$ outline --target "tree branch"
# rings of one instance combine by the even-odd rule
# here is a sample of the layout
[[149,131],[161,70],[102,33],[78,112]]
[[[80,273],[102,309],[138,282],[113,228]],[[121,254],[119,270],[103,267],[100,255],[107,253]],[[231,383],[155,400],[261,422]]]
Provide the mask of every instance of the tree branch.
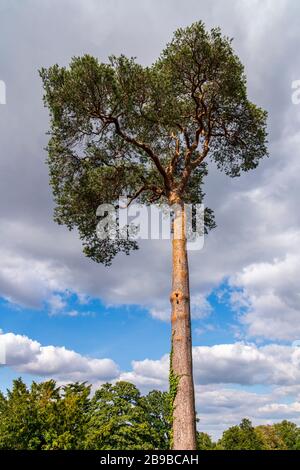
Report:
[[127,202],[126,206],[122,207],[122,209],[127,209],[130,205],[143,191],[147,189],[146,186],[142,186],[130,199],[128,203]]
[[127,142],[132,144],[137,147],[145,151],[154,163],[159,171],[163,178],[166,190],[169,191],[171,190],[169,177],[167,173],[161,163],[159,158],[157,157],[149,146],[142,142],[137,141],[136,139],[127,135],[121,128],[119,122],[117,118],[109,117],[108,121],[114,124],[117,134],[121,137]]

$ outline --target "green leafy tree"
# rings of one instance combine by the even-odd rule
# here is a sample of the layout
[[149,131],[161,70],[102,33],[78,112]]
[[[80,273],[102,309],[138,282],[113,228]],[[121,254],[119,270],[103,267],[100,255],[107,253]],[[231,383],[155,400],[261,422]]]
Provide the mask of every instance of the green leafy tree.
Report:
[[170,400],[169,393],[155,390],[149,392],[146,396],[141,398],[141,402],[144,409],[146,413],[148,423],[149,423],[151,428],[154,432],[154,436],[155,440],[154,444],[154,448],[162,450],[166,450],[170,448],[170,433],[171,429],[170,408]]
[[[90,387],[83,383],[73,383],[59,388],[59,398],[55,405],[54,412],[46,414],[44,422],[49,424],[45,430],[46,443],[42,448],[49,450],[63,450],[82,449],[89,417],[88,413],[90,405]],[[43,403],[40,404],[43,408]]]
[[197,449],[200,450],[214,450],[216,449],[216,445],[212,440],[210,435],[206,433],[202,432],[197,432]]
[[255,428],[255,430],[258,436],[263,442],[263,450],[286,450],[288,449],[284,440],[277,431],[274,426],[275,425],[260,425]]
[[0,442],[0,449],[14,449],[18,450],[25,449],[36,449],[39,445],[39,429],[37,425],[37,420],[36,411],[29,391],[21,378],[14,380],[12,390],[8,390],[6,399],[1,398]]
[[263,450],[264,444],[263,440],[259,436],[256,432],[254,427],[249,419],[243,419],[239,426],[234,426],[225,431],[224,432],[218,444],[221,449],[228,450]]
[[29,450],[115,449],[169,449],[170,418],[169,397],[168,393],[154,390],[143,397],[135,386],[127,382],[119,382],[114,385],[106,384],[96,391],[95,396],[90,397],[90,387],[84,383],[74,383],[59,387],[54,380],[39,383],[33,382],[29,389],[20,378],[13,382],[13,388],[7,391],[7,395],[0,394],[0,449]]
[[[174,211],[173,232],[173,267],[171,300],[172,316],[172,344],[171,373],[174,396],[172,441],[174,449],[196,449],[196,423],[192,366],[189,276],[185,225],[186,220],[185,203],[202,203],[204,195],[201,184],[208,171],[207,163],[209,159],[231,177],[238,177],[242,172],[254,169],[266,154],[266,113],[247,98],[246,79],[243,67],[232,48],[231,41],[216,28],[208,32],[200,21],[184,29],[179,29],[153,65],[144,67],[131,58],[111,56],[106,64],[88,55],[73,58],[68,68],[55,66],[40,71],[43,82],[45,105],[50,109],[51,121],[48,160],[50,179],[56,203],[55,218],[57,222],[78,230],[86,255],[98,262],[109,264],[117,253],[137,248],[136,241],[115,236],[115,229],[105,238],[97,236],[96,227],[98,220],[96,212],[99,205],[109,203],[118,206],[119,195],[129,195],[129,203],[135,201],[145,204],[168,204]],[[212,210],[205,211],[205,231],[215,226]]]
[[113,385],[108,383],[103,385],[95,394],[91,401],[90,415],[85,442],[85,448],[89,449],[106,450],[111,450],[115,449],[122,450],[155,449],[155,444],[160,443],[160,436],[156,429],[151,427],[151,423],[147,419],[147,412],[144,407],[139,390],[134,385],[127,382],[120,381]]
[[38,383],[33,382],[29,390],[20,378],[13,382],[12,390],[8,390],[6,398],[1,394],[0,403],[0,449],[29,450],[78,449],[82,447],[84,439],[88,413],[90,387],[83,384],[72,384],[58,388],[54,380]]
[[[92,398],[90,394],[90,385],[75,383],[59,387],[53,379],[40,383],[33,382],[28,388],[21,379],[16,379],[10,391],[5,394],[0,393],[0,450],[65,450],[78,449],[105,450],[168,449],[170,444],[170,398],[168,393],[154,390],[142,397],[136,386],[128,382],[119,382],[115,384],[105,384],[98,389]],[[217,444],[213,442],[210,436],[203,432],[197,432],[197,450],[300,450],[300,430],[295,423],[285,420],[279,423],[254,427],[249,419],[243,419],[239,426],[233,426],[226,430]]]
[[275,431],[278,436],[284,443],[286,449],[291,450],[300,450],[300,430],[295,423],[285,420],[282,421],[282,422],[274,424],[273,427]]

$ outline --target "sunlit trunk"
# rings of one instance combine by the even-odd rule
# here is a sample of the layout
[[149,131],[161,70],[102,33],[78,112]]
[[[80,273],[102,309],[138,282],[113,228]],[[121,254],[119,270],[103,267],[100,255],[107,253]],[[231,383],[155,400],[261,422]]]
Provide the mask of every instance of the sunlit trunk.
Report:
[[170,376],[176,391],[173,406],[173,449],[178,450],[192,450],[196,449],[196,424],[192,356],[191,328],[190,307],[189,274],[186,240],[184,206],[181,204],[177,204],[175,209],[173,231],[173,263],[172,286],[171,300],[172,310],[172,340],[171,363],[171,372]]

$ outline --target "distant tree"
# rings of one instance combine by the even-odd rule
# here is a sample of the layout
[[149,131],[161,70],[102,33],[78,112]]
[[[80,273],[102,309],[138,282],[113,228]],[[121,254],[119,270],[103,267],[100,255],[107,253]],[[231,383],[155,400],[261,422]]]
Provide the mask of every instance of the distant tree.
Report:
[[[73,59],[69,68],[54,66],[40,71],[45,91],[44,100],[51,113],[51,137],[48,147],[48,160],[51,182],[56,203],[55,218],[58,223],[64,224],[70,229],[77,228],[84,245],[85,254],[98,262],[109,264],[119,251],[128,252],[138,247],[135,242],[121,238],[99,240],[96,234],[96,208],[103,203],[112,203],[117,206],[119,195],[130,195],[130,200],[148,204],[166,202],[174,210],[173,269],[171,301],[172,311],[171,387],[174,400],[172,441],[174,449],[196,449],[196,422],[192,365],[189,276],[185,226],[186,216],[184,203],[201,203],[203,199],[202,183],[207,171],[207,162],[209,158],[230,177],[238,177],[242,171],[254,170],[266,153],[266,113],[248,100],[244,70],[228,39],[217,28],[207,32],[202,22],[198,22],[187,28],[178,30],[159,58],[152,66],[144,67],[124,56],[110,58],[106,64],[88,55]],[[207,209],[205,215],[206,231],[215,226],[212,211]]]
[[222,437],[218,443],[219,447],[225,450],[263,450],[263,440],[259,437],[251,423],[250,419],[243,419],[239,426],[235,426],[231,427],[223,433]]
[[274,424],[273,427],[275,431],[279,438],[283,441],[285,445],[288,450],[300,450],[300,430],[297,425],[287,420],[283,420],[282,422]]
[[288,449],[286,445],[286,444],[278,432],[275,428],[274,425],[260,425],[255,428],[255,430],[258,436],[263,442],[263,450],[286,450]]
[[197,432],[197,449],[200,450],[215,450],[216,448],[216,444],[212,441],[211,437],[207,433],[201,432]]

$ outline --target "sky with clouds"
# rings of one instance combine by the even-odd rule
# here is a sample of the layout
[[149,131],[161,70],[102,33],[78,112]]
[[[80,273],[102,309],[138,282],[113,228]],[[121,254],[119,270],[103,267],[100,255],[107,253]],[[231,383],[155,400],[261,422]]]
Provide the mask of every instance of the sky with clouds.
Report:
[[83,257],[78,236],[55,224],[52,219],[53,205],[48,179],[44,148],[47,143],[48,114],[42,103],[42,88],[37,69],[55,64],[67,65],[71,57],[89,53],[105,61],[109,54],[135,56],[143,64],[152,64],[176,28],[201,20],[209,27],[220,26],[225,35],[234,38],[234,47],[245,66],[250,99],[268,111],[269,156],[257,170],[235,179],[228,178],[212,165],[205,183],[206,204],[215,210],[217,228],[205,238],[204,249],[190,253],[195,378],[197,407],[201,429],[218,437],[224,428],[248,416],[256,425],[288,418],[300,424],[300,349],[296,345],[300,337],[300,242],[299,181],[300,169],[299,146],[300,106],[292,103],[292,82],[300,79],[299,30],[300,3],[295,0],[188,0],[184,2],[177,0],[71,0],[0,0],[0,78],[6,85],[6,104],[0,104],[0,312],[1,343],[5,346],[7,365],[0,368],[1,386],[3,390],[20,374],[29,382],[53,377],[58,381],[87,380],[96,387],[106,381],[121,379],[133,381],[145,392],[154,388],[166,389],[168,380],[170,260],[169,241],[145,241],[128,257],[119,255],[108,269]]

